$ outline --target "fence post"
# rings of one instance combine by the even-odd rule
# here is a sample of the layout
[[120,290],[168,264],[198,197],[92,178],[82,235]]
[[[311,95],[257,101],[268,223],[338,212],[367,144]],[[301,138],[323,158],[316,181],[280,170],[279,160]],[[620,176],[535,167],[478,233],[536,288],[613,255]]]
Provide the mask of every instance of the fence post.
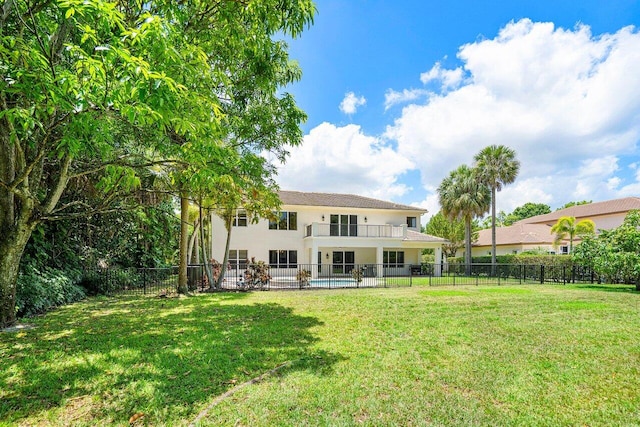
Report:
[[143,294],[146,295],[147,285],[146,274],[146,270],[147,269],[143,268]]
[[566,266],[563,265],[562,267],[562,271],[563,285],[566,285]]
[[541,265],[540,268],[540,283],[543,284],[544,284],[544,265]]
[[519,284],[522,284],[523,282],[523,266],[521,263],[519,266],[520,271],[519,276]]

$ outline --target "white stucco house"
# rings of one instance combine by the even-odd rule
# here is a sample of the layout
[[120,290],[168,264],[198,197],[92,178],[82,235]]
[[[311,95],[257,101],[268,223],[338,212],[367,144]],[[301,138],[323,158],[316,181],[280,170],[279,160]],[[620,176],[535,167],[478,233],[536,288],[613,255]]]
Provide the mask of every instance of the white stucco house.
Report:
[[[237,212],[231,236],[229,255],[230,264],[241,268],[252,258],[268,262],[272,269],[296,269],[300,265],[307,265],[314,277],[330,274],[348,274],[355,266],[364,267],[366,275],[380,277],[387,275],[409,274],[411,266],[420,266],[422,249],[434,248],[436,264],[440,264],[444,239],[420,233],[420,218],[427,210],[419,208],[350,194],[280,191],[279,195],[282,202],[281,210],[276,213],[278,220],[272,221],[264,219],[252,225],[241,208]],[[211,253],[214,259],[223,260],[226,232],[222,220],[212,214],[212,242]]]

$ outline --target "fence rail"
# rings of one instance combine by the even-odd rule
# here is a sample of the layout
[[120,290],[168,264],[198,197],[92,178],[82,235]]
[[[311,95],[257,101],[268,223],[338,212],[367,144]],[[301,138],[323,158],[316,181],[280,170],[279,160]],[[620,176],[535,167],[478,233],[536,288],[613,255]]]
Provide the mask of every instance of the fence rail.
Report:
[[[220,290],[250,290],[359,288],[394,287],[410,286],[481,285],[552,283],[560,284],[573,283],[595,283],[599,278],[588,268],[578,267],[511,264],[445,264],[395,265],[367,264],[300,264],[295,268],[269,268],[267,280],[256,284],[246,281],[246,268],[228,268],[224,276]],[[176,293],[178,285],[178,267],[156,268],[112,268],[85,269],[83,284],[92,293],[106,294],[153,295]],[[189,265],[187,273],[189,292],[201,292],[214,289],[209,282],[203,265]]]

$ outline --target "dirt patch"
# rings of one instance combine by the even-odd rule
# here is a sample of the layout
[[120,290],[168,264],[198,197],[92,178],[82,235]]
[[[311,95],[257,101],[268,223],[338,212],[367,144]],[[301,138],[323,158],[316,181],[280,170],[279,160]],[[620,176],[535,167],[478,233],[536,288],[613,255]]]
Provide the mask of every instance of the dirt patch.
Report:
[[26,324],[16,324],[2,329],[0,329],[0,332],[8,332],[6,333],[18,332],[26,330],[34,329],[35,327],[34,325]]

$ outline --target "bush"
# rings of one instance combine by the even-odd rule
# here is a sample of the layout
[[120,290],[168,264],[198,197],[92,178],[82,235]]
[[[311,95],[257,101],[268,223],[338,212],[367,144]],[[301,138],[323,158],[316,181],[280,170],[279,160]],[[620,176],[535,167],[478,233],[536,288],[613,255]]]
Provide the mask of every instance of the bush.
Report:
[[17,315],[21,317],[39,314],[56,307],[84,299],[86,295],[85,290],[78,283],[82,274],[77,270],[66,271],[49,268],[38,269],[33,266],[26,266],[20,274],[17,281],[16,300]]

